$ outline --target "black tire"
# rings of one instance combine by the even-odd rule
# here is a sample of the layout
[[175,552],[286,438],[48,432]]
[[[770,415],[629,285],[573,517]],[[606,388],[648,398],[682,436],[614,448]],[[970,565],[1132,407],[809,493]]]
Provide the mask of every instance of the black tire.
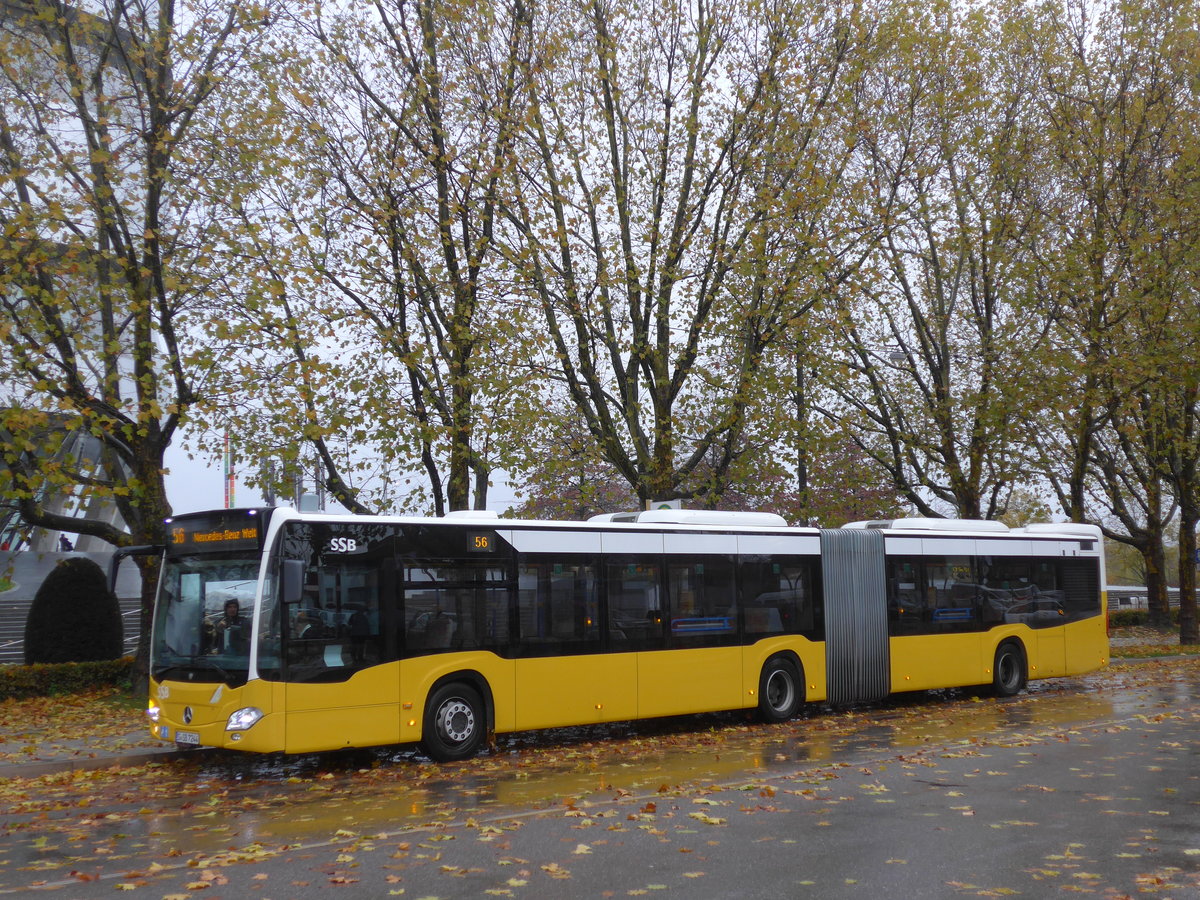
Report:
[[782,657],[775,657],[767,661],[760,676],[759,697],[759,714],[765,721],[774,723],[788,720],[795,715],[804,699],[803,681],[796,665],[789,659]]
[[486,730],[486,710],[478,690],[464,683],[451,683],[442,686],[433,692],[426,706],[421,747],[430,758],[438,762],[448,762],[466,759],[475,755],[483,741]]
[[1027,681],[1027,671],[1024,653],[1016,643],[1007,642],[1000,645],[996,652],[993,669],[993,692],[996,696],[1007,697],[1015,695],[1023,689]]

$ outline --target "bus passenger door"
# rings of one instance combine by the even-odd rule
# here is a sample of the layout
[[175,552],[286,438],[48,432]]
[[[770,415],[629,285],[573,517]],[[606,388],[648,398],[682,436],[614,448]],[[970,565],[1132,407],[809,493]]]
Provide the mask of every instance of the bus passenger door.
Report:
[[660,585],[646,595],[644,618],[653,624],[645,642],[639,648],[637,668],[639,717],[686,714],[742,707],[742,651],[737,641],[737,611],[732,556],[669,556],[665,557],[665,598],[659,603]]
[[328,749],[335,735],[337,747],[360,747],[381,746],[399,743],[400,737],[398,668],[388,667],[355,673],[345,680],[334,683],[287,683],[285,696],[288,712],[285,736],[286,753],[299,753]]
[[292,753],[339,747],[377,746],[400,742],[399,678],[394,639],[388,640],[394,611],[386,599],[396,597],[393,540],[384,526],[294,523],[283,541],[286,556],[306,562],[300,595],[283,604],[281,627],[284,652],[284,695],[287,712],[285,750]]
[[986,626],[985,614],[991,615],[982,598],[970,556],[931,555],[893,558],[888,561],[888,610],[891,639],[891,673],[893,690],[902,691],[980,684],[990,679],[991,658],[985,658],[983,630]]
[[606,652],[599,607],[597,565],[593,555],[549,554],[523,554],[518,564],[517,633],[515,640],[515,728],[519,730],[624,720],[636,717],[637,660],[633,652]]

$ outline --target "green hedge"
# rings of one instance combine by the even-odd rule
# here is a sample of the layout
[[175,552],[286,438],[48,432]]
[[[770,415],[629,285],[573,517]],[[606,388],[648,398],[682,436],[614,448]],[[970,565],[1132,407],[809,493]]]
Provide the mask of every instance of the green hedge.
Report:
[[85,557],[71,557],[60,561],[49,571],[35,595],[28,610],[24,635],[24,660],[26,664],[103,661],[120,658],[123,647],[123,623],[118,599],[110,589],[103,569],[92,559]]
[[124,657],[120,659],[77,663],[55,663],[24,665],[0,665],[0,700],[75,693],[99,687],[114,686],[128,689],[131,685],[133,657]]
[[[1140,626],[1149,625],[1149,611],[1144,609],[1137,610],[1123,610],[1110,613],[1108,619],[1110,627],[1115,628]],[[1178,625],[1179,609],[1171,609],[1171,623]]]

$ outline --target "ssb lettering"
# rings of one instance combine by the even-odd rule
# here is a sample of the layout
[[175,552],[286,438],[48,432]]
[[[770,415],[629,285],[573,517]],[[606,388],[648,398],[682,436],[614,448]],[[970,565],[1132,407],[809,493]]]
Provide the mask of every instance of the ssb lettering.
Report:
[[343,537],[339,538],[332,538],[330,541],[330,548],[331,552],[340,553],[347,553],[354,552],[357,547],[356,539]]

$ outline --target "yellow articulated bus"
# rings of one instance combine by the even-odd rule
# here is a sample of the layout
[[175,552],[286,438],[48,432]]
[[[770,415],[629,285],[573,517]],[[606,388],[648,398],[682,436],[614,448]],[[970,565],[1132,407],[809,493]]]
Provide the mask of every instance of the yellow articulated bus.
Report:
[[913,519],[855,524],[838,529],[791,528],[775,514],[671,510],[601,516],[586,522],[508,521],[476,513],[437,519],[325,515],[278,508],[201,512],[170,519],[153,626],[149,716],[154,737],[184,745],[292,753],[416,742],[438,762],[467,758],[493,733],[726,710],[757,710],[766,721],[786,721],[806,702],[845,704],[912,690],[990,684],[999,696],[1018,693],[1029,679],[1087,672],[1107,664],[1102,541],[1097,527],[1068,524],[1009,529],[1001,523]]

